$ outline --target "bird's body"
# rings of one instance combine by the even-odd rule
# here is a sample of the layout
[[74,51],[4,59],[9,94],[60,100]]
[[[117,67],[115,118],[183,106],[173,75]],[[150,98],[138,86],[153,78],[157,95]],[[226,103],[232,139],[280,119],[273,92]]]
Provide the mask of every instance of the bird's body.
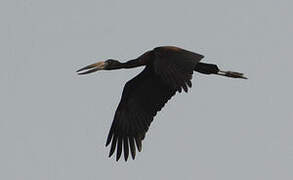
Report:
[[[144,70],[139,74],[125,84],[120,102],[115,113],[113,122],[106,142],[106,146],[111,145],[109,156],[111,156],[117,149],[116,160],[119,160],[123,148],[125,161],[127,160],[130,152],[134,160],[136,153],[136,147],[140,152],[142,148],[142,142],[155,115],[162,109],[165,104],[177,91],[181,93],[182,89],[186,92],[193,86],[191,82],[193,71],[195,71],[206,74],[214,74],[237,78],[245,78],[242,73],[227,71],[220,71],[216,65],[212,64],[200,63],[199,61],[205,56],[173,46],[161,46],[147,52],[135,59],[122,63],[112,59],[90,65],[78,70],[79,74],[87,74],[101,69],[108,70],[126,68],[131,68],[141,66],[145,66]],[[89,70],[85,72],[80,71]]]

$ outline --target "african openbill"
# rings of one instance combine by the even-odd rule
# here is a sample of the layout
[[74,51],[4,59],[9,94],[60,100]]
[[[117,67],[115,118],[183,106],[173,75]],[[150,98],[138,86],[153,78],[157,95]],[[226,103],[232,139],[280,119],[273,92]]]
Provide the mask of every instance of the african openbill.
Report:
[[198,62],[205,56],[173,46],[162,46],[149,51],[135,59],[122,63],[116,60],[111,59],[104,61],[95,63],[82,68],[77,71],[80,75],[94,72],[100,70],[110,70],[126,68],[132,68],[141,66],[145,66],[143,71],[125,84],[120,102],[114,116],[114,119],[107,138],[106,145],[107,147],[111,142],[109,157],[111,157],[116,149],[116,161],[118,161],[121,155],[123,145],[125,162],[127,161],[129,154],[129,147],[133,159],[136,157],[136,146],[139,152],[142,150],[142,141],[155,115],[176,92],[188,91],[188,87],[192,86],[191,82],[193,71],[196,71],[205,74],[214,74],[234,78],[241,78],[246,79],[242,73],[227,71],[222,71],[218,69],[217,65]]

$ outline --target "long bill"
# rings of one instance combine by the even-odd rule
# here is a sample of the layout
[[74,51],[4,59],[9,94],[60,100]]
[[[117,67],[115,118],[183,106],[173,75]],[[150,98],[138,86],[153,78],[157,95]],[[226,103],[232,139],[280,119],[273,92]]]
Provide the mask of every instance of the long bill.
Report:
[[76,71],[79,74],[77,75],[82,75],[98,71],[99,70],[103,70],[105,67],[105,61],[100,61],[102,62],[98,62],[84,67]]

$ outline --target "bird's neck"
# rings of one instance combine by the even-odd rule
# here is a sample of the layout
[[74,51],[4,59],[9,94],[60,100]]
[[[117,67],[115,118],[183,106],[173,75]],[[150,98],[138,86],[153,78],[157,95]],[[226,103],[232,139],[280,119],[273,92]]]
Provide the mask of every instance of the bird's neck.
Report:
[[138,59],[132,59],[134,60],[130,60],[124,63],[121,63],[122,68],[127,68],[125,69],[132,68],[141,66],[145,65]]

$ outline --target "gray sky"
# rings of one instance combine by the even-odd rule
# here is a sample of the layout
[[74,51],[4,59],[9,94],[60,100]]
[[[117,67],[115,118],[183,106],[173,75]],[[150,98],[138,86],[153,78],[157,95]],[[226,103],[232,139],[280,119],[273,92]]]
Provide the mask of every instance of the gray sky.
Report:
[[[118,179],[213,179],[228,180],[293,179],[293,131],[292,92],[293,14],[293,1],[254,0],[238,1],[229,0],[215,1],[205,0],[191,1],[124,1],[98,0],[94,1],[44,0],[6,0],[0,2],[0,49],[0,80],[1,84],[0,103],[0,179],[13,180]],[[143,143],[143,152],[138,154],[135,161],[116,161],[107,157],[109,149],[104,147],[107,134],[109,129],[125,83],[141,71],[141,69],[101,72],[81,77],[76,75],[75,70],[90,63],[110,58],[125,60],[133,58],[148,50],[161,45],[174,45],[206,55],[203,62],[217,63],[223,70],[232,70],[246,73],[248,80],[236,80],[228,78],[195,74],[192,89],[188,94],[182,93],[173,98],[157,116],[151,126]]]

